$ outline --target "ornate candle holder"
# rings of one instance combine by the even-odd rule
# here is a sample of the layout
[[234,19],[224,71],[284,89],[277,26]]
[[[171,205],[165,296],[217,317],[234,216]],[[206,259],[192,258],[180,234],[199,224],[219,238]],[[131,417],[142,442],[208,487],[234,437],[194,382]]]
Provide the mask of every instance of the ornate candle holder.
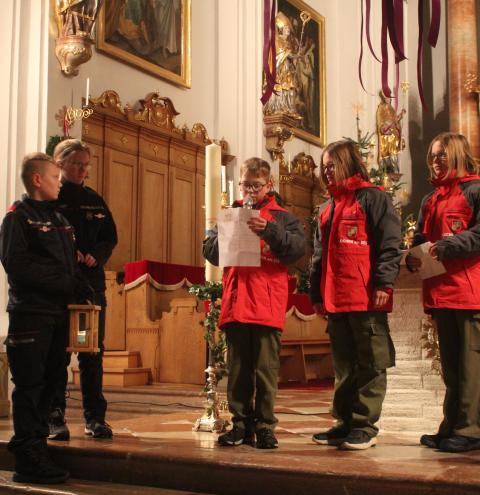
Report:
[[220,417],[220,410],[221,402],[219,399],[217,389],[217,380],[216,375],[218,370],[213,361],[211,349],[209,351],[209,365],[205,371],[207,373],[206,390],[206,400],[204,413],[201,417],[197,419],[192,429],[194,431],[203,431],[220,433],[226,429],[226,421]]
[[221,193],[221,208],[228,208],[230,207],[228,193],[227,191]]
[[92,53],[92,49],[91,47],[94,41],[90,36],[83,34],[72,35],[64,36],[56,39],[56,44],[55,53],[60,63],[62,72],[67,76],[77,76],[79,72],[78,66],[90,60]]

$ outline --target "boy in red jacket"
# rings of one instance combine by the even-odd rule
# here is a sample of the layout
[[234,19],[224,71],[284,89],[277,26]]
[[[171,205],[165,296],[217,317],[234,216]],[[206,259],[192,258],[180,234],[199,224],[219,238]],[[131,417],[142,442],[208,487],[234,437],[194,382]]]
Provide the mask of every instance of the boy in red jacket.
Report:
[[[447,271],[443,274],[423,280],[423,303],[426,312],[431,314],[437,328],[443,376],[446,387],[444,403],[444,418],[436,434],[421,436],[420,443],[425,446],[451,452],[463,452],[480,448],[480,219],[480,186],[479,165],[472,156],[468,142],[463,135],[445,132],[433,139],[428,150],[427,161],[431,181],[436,189],[423,199],[415,232],[413,246],[429,241],[433,243],[430,249],[430,255],[443,263]],[[407,268],[416,271],[421,261],[410,255],[406,257]]]
[[[288,274],[286,265],[295,262],[303,256],[305,251],[304,229],[300,222],[276,203],[272,190],[269,163],[259,158],[251,158],[241,166],[240,191],[244,200],[248,197],[254,208],[260,210],[260,215],[248,222],[250,229],[258,235],[261,248],[261,267],[225,267],[223,277],[223,292],[219,327],[226,332],[228,348],[228,379],[227,394],[233,425],[232,430],[218,437],[218,443],[223,446],[232,446],[244,444],[253,445],[256,433],[256,448],[271,449],[278,447],[274,432],[277,420],[274,414],[274,406],[277,387],[281,332],[284,326],[288,299]],[[219,260],[217,230],[213,229],[204,242],[203,254],[212,264],[217,265]],[[243,207],[243,201],[234,202],[233,207]]]
[[319,444],[336,445],[343,449],[360,450],[376,445],[378,429],[375,424],[379,419],[386,390],[386,369],[395,365],[395,352],[389,332],[387,313],[392,310],[392,288],[399,269],[401,236],[400,221],[386,193],[371,184],[355,144],[350,141],[339,141],[330,144],[324,149],[321,164],[321,178],[332,198],[321,206],[314,245],[311,274],[311,299],[317,313],[328,314],[328,327],[335,371],[335,389],[331,414],[337,419],[337,424],[329,430],[313,435],[313,441]]

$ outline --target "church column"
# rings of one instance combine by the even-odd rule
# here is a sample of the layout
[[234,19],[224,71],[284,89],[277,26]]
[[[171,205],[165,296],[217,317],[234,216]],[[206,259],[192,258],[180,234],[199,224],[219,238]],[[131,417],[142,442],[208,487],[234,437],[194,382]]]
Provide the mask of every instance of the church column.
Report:
[[468,75],[472,73],[477,75],[478,71],[476,12],[476,5],[475,0],[448,0],[447,5],[448,25],[448,62],[450,121],[450,131],[463,133],[470,142],[474,156],[480,157],[480,122],[475,95],[467,92],[464,86]]
[[[19,166],[24,155],[29,152],[45,150],[46,140],[48,69],[48,21],[50,0],[12,0],[7,2],[2,2],[2,15],[0,19],[0,37],[2,49],[0,53],[0,64],[3,76],[0,80],[0,92],[3,104],[3,114],[0,120],[0,134],[3,138],[0,150],[0,222],[12,200],[19,198],[23,190],[19,175]],[[7,285],[5,272],[0,268],[0,336],[5,335],[9,323],[5,311],[7,296]]]

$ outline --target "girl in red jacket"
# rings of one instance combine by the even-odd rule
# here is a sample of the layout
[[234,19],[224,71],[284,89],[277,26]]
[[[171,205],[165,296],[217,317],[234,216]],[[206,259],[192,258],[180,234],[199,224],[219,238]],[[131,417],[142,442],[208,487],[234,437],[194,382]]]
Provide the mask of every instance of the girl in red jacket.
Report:
[[[425,446],[451,452],[461,452],[480,448],[480,217],[480,186],[479,167],[472,155],[467,141],[463,135],[447,132],[438,135],[430,144],[427,157],[427,164],[435,190],[423,199],[415,232],[414,245],[431,242],[430,255],[444,264],[447,273],[423,280],[423,303],[426,312],[431,314],[437,328],[443,376],[446,387],[444,403],[444,418],[436,435],[422,435],[420,443]],[[420,261],[409,254],[406,260],[408,269],[415,270],[420,266]]]
[[322,205],[319,212],[311,271],[311,298],[317,312],[328,314],[328,325],[335,371],[335,388],[332,412],[338,423],[329,430],[313,435],[313,441],[319,444],[336,445],[343,449],[360,450],[375,445],[378,429],[375,425],[379,418],[386,389],[386,369],[394,365],[395,353],[388,326],[387,314],[392,308],[392,288],[399,269],[401,236],[400,221],[387,195],[369,182],[367,173],[355,144],[350,141],[339,141],[330,144],[324,149],[321,164],[321,180],[328,189],[331,199]]

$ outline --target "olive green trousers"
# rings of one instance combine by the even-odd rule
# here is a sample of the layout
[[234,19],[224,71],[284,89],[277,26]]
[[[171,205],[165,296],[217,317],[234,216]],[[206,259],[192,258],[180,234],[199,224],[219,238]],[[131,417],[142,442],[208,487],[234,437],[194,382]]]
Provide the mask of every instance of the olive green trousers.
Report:
[[328,331],[330,338],[335,374],[335,387],[332,408],[332,414],[337,420],[337,426],[348,431],[355,429],[363,430],[371,436],[375,436],[379,432],[375,424],[379,419],[386,390],[387,380],[386,369],[395,365],[395,351],[390,335],[387,314],[383,312],[346,312],[328,315]]
[[446,387],[443,409],[444,418],[439,428],[439,435],[446,437],[458,435],[474,438],[480,438],[480,312],[476,310],[436,309],[431,312],[437,328],[443,377]]
[[233,424],[251,432],[264,428],[274,429],[278,421],[274,414],[274,410],[280,361],[281,333],[278,329],[264,326],[239,323],[232,323],[225,329],[228,348],[228,375],[227,396]]

